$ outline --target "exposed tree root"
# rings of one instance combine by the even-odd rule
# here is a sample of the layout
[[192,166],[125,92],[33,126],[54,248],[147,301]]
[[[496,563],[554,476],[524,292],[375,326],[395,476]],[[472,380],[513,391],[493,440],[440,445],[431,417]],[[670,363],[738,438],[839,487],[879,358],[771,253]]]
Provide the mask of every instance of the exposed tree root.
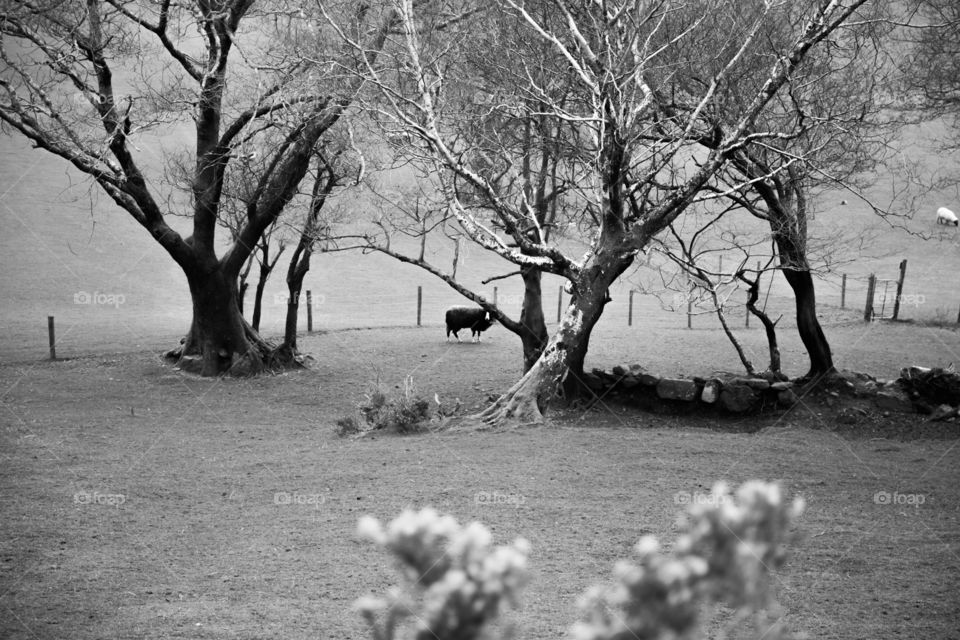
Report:
[[266,372],[276,372],[306,367],[303,356],[288,345],[284,344],[277,346],[262,338],[248,323],[244,322],[245,350],[236,350],[232,353],[222,349],[212,353],[204,349],[201,341],[195,339],[193,330],[184,337],[178,347],[165,353],[163,357],[182,371],[203,376],[217,375],[235,377],[247,377]]
[[838,386],[845,387],[847,383],[843,373],[832,367],[828,370],[819,372],[811,370],[799,378],[795,379],[794,383],[800,386],[804,394],[815,389],[824,389],[829,390]]
[[483,428],[494,429],[508,429],[526,426],[544,424],[544,416],[535,398],[523,393],[512,393],[508,392],[480,413],[470,418],[479,423]]

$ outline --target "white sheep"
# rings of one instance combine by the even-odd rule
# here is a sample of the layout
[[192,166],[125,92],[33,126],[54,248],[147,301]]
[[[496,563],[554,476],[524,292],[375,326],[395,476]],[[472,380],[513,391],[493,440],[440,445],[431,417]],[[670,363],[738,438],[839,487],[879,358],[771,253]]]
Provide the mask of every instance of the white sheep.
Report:
[[936,217],[937,224],[942,224],[958,226],[958,217],[953,211],[945,207],[940,207],[937,211],[937,219]]

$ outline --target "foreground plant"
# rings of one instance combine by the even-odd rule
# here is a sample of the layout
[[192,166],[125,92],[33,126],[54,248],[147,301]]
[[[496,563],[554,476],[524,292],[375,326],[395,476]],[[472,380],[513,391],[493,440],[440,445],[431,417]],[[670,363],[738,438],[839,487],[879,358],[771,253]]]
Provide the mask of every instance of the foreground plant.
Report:
[[375,640],[389,640],[394,637],[396,626],[404,617],[413,616],[417,621],[414,636],[417,640],[471,640],[479,636],[485,625],[496,617],[502,603],[515,604],[519,590],[526,579],[526,562],[529,546],[525,539],[518,539],[510,546],[491,547],[491,533],[478,521],[462,527],[452,518],[428,508],[418,512],[406,511],[384,530],[378,521],[370,517],[361,518],[359,525],[360,535],[375,542],[389,551],[400,561],[408,582],[406,590],[391,590],[385,598],[364,597],[355,604],[372,628]]
[[792,541],[791,524],[804,508],[801,499],[785,504],[778,485],[752,481],[740,486],[735,495],[722,483],[714,487],[709,504],[693,506],[685,523],[686,532],[679,537],[670,553],[661,553],[657,540],[651,536],[643,537],[635,547],[639,562],[621,561],[615,567],[616,585],[590,588],[580,603],[585,618],[572,629],[577,640],[645,639],[687,637],[698,629],[704,605],[724,604],[735,610],[734,625],[753,617],[756,636],[769,639],[786,637],[777,620],[770,620],[766,610],[775,604],[770,582],[772,571],[781,567],[786,559],[786,545]]
[[[756,636],[768,639],[787,637],[778,620],[767,612],[775,603],[771,586],[771,573],[786,561],[786,546],[794,540],[791,527],[804,508],[801,499],[786,504],[777,485],[754,481],[743,484],[734,495],[725,484],[716,485],[707,504],[692,507],[684,523],[684,530],[669,553],[662,552],[656,539],[647,535],[636,544],[637,562],[623,560],[615,566],[616,584],[590,588],[581,600],[582,619],[571,631],[578,640],[641,640],[663,638],[696,637],[704,610],[722,603],[735,610],[732,626],[752,620]],[[516,606],[519,591],[526,580],[527,541],[518,538],[511,546],[492,547],[490,532],[478,521],[462,528],[454,519],[428,508],[418,512],[406,511],[384,529],[376,519],[364,516],[359,523],[359,534],[388,550],[399,560],[408,582],[404,589],[393,589],[383,598],[365,597],[355,604],[372,629],[374,640],[392,640],[401,620],[411,616],[417,621],[413,637],[417,640],[471,640],[479,636],[495,618],[504,603]]]

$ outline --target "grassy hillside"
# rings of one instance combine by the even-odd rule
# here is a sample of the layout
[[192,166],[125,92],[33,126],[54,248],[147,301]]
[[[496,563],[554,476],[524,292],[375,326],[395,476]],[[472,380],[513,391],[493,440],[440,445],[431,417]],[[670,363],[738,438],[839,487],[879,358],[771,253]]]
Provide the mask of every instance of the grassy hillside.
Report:
[[[56,315],[60,356],[100,351],[134,349],[159,337],[173,345],[188,326],[191,303],[182,272],[139,226],[64,162],[15,138],[4,137],[0,157],[0,184],[4,185],[0,221],[6,231],[0,238],[5,274],[0,287],[0,325],[4,328],[0,357],[18,359],[40,357],[46,352],[46,315]],[[868,273],[893,280],[900,259],[909,259],[904,318],[956,318],[960,300],[955,277],[960,271],[960,233],[954,228],[937,227],[933,221],[936,207],[946,205],[960,211],[960,198],[951,193],[928,193],[919,201],[919,216],[889,222],[879,219],[866,205],[844,193],[825,193],[818,200],[812,235],[829,238],[862,236],[871,240],[863,247],[852,241],[837,253],[844,264],[820,282],[818,294],[824,306],[825,321],[847,320],[862,308]],[[440,325],[445,307],[464,301],[457,293],[425,272],[380,255],[341,253],[316,256],[305,285],[314,295],[314,326],[319,329],[376,326],[407,326],[415,324],[417,286],[423,286],[423,324]],[[510,264],[472,245],[463,253],[459,272],[465,284],[492,295],[495,283],[499,300],[508,313],[518,314],[523,292],[517,277],[482,286],[481,279],[511,271]],[[685,325],[685,304],[670,312],[655,296],[638,295],[635,299],[633,331]],[[611,293],[614,299],[600,323],[605,332],[627,331],[628,288],[657,279],[641,267],[629,273]],[[281,332],[285,307],[284,258],[265,295],[263,329],[268,335]],[[942,172],[957,169],[930,152],[938,128],[932,126],[911,131],[908,151]],[[769,290],[768,309],[774,316],[785,315],[781,327],[790,324],[792,303],[785,282],[778,276]],[[555,320],[560,280],[549,275],[544,282],[545,309],[549,320]],[[839,307],[841,271],[849,274],[847,304],[853,311],[845,315],[832,312],[830,306]],[[882,202],[898,181],[891,177],[879,181],[870,196]],[[694,318],[695,328],[716,328],[716,319],[706,315]],[[143,148],[148,164],[159,165],[159,155]],[[186,233],[188,220],[173,218],[172,226]],[[672,293],[661,297],[670,306]],[[730,300],[740,302],[743,294],[735,294]]]

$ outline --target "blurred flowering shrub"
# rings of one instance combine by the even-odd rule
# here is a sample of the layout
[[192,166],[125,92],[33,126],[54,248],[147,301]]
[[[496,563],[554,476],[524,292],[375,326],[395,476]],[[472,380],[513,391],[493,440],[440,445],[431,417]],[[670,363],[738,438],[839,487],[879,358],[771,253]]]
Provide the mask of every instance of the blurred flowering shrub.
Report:
[[802,513],[803,503],[799,499],[786,504],[777,485],[751,481],[743,485],[733,495],[725,484],[716,484],[707,505],[694,505],[683,523],[685,531],[677,540],[669,554],[661,552],[657,541],[651,536],[643,537],[636,546],[638,562],[620,561],[615,568],[616,584],[608,587],[594,587],[582,599],[583,620],[574,626],[573,633],[577,640],[647,639],[685,637],[698,630],[699,616],[707,605],[722,603],[736,610],[736,623],[752,615],[756,634],[766,639],[782,637],[783,632],[775,620],[769,620],[765,610],[774,604],[770,586],[771,571],[781,567],[786,558],[786,545],[794,540],[790,530],[793,520]]
[[513,603],[526,577],[526,562],[529,545],[524,539],[518,539],[510,546],[491,547],[491,533],[477,521],[462,528],[451,516],[442,516],[428,507],[420,512],[406,511],[384,529],[377,520],[367,516],[359,521],[359,533],[391,552],[400,562],[409,584],[406,591],[393,590],[384,598],[362,598],[356,605],[373,630],[375,640],[392,640],[398,621],[413,615],[417,621],[415,636],[416,640],[472,640],[479,636],[485,624],[496,617],[502,601]]
[[[684,532],[667,553],[652,536],[643,537],[636,546],[637,561],[620,561],[615,568],[615,584],[591,588],[581,599],[582,620],[571,629],[577,640],[638,640],[696,637],[705,608],[722,603],[735,610],[734,625],[752,620],[756,636],[768,639],[785,637],[782,627],[766,612],[774,603],[770,586],[771,572],[784,564],[786,546],[793,541],[792,522],[803,510],[802,500],[786,504],[777,485],[754,481],[744,484],[733,494],[725,484],[715,485],[709,504],[693,506],[684,521]],[[362,598],[356,605],[373,630],[374,640],[392,640],[399,622],[410,615],[416,619],[416,640],[474,640],[496,616],[503,602],[514,605],[526,577],[527,541],[518,538],[511,546],[491,547],[491,533],[479,522],[462,527],[451,517],[427,508],[419,512],[407,511],[384,528],[370,516],[360,520],[359,533],[391,552],[400,562],[409,583],[406,589],[392,589],[385,598]]]

